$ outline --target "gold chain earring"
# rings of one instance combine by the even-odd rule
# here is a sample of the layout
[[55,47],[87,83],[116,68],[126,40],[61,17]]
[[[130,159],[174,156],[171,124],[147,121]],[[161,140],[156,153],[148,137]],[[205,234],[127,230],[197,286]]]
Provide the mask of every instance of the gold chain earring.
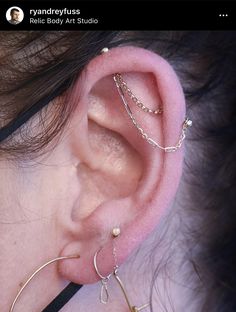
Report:
[[149,108],[142,103],[133,93],[124,80],[121,74],[120,73],[116,73],[113,78],[114,78],[114,80],[119,87],[120,88],[122,88],[124,92],[128,95],[133,102],[139,108],[144,112],[155,115],[162,114],[163,110],[162,106],[160,106],[156,109],[154,110]]
[[148,303],[143,305],[139,307],[132,305],[129,299],[127,292],[123,283],[118,275],[119,265],[118,267],[117,256],[117,252],[115,239],[119,236],[121,232],[120,228],[116,227],[112,229],[113,243],[113,251],[112,251],[114,259],[115,264],[113,273],[114,277],[118,284],[121,289],[124,296],[127,304],[129,308],[130,312],[138,312],[150,306],[150,304]]
[[[147,107],[140,101],[137,98],[130,89],[120,73],[116,73],[113,75],[113,79],[117,88],[118,93],[120,96],[122,102],[129,117],[133,124],[144,140],[148,143],[155,148],[159,148],[165,152],[175,152],[181,147],[183,142],[186,137],[186,129],[192,126],[192,120],[186,117],[183,122],[181,132],[179,136],[178,140],[175,145],[171,146],[163,146],[161,145],[148,135],[145,131],[136,120],[131,109],[127,100],[125,99],[127,94],[133,102],[144,112],[149,113],[156,115],[159,115],[163,113],[163,107],[161,106],[154,110]],[[104,54],[109,52],[109,48],[103,48],[100,52]]]

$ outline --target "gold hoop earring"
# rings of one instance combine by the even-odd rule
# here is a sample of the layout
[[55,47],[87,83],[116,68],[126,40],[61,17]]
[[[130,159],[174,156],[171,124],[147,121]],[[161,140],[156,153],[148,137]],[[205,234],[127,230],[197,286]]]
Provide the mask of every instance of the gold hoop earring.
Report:
[[125,287],[123,283],[118,275],[118,267],[116,267],[113,273],[116,281],[121,289],[124,296],[127,304],[129,308],[130,312],[138,312],[150,306],[150,304],[148,303],[143,305],[139,307],[131,305],[129,298],[125,289]]
[[100,292],[100,302],[103,304],[107,304],[107,303],[109,299],[108,287],[107,286],[109,280],[113,273],[113,272],[106,276],[103,276],[99,271],[97,263],[97,256],[100,251],[101,251],[102,247],[95,253],[94,257],[93,262],[95,270],[97,274],[101,279],[101,284],[102,284]]
[[34,272],[27,280],[20,289],[17,294],[10,308],[9,312],[13,312],[15,305],[21,294],[26,287],[35,276],[42,270],[47,266],[57,261],[66,260],[64,259],[80,258],[80,255],[73,255],[69,256],[64,256],[55,258],[47,262],[41,266],[36,270]]
[[130,312],[138,312],[150,306],[150,304],[148,303],[141,306],[140,307],[134,306],[131,304],[123,283],[118,275],[119,266],[118,265],[117,254],[117,250],[115,242],[117,238],[121,233],[121,231],[120,227],[116,226],[111,231],[111,235],[113,239],[112,242],[112,253],[114,261],[114,267],[113,272],[106,276],[103,276],[100,272],[97,265],[97,256],[100,251],[101,251],[102,247],[95,253],[94,258],[94,262],[93,260],[95,270],[97,274],[101,279],[102,286],[101,288],[100,297],[100,301],[105,304],[108,302],[109,296],[107,285],[108,281],[109,281],[111,276],[113,275],[118,284],[121,289],[124,296]]

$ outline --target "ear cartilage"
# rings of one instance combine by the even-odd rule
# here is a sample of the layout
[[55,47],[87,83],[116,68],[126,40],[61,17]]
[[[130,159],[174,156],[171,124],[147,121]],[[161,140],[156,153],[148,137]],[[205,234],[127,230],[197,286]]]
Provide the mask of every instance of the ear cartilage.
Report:
[[[144,130],[138,123],[135,118],[126,99],[125,94],[127,89],[127,85],[122,83],[123,79],[121,81],[121,74],[116,73],[113,76],[114,81],[123,104],[128,115],[133,124],[141,135],[143,139],[144,139],[151,145],[156,148],[158,148],[164,151],[165,152],[175,152],[181,147],[184,140],[186,136],[185,133],[188,127],[192,126],[192,120],[186,117],[182,125],[181,135],[180,133],[179,139],[175,145],[176,146],[165,146],[167,147],[162,146],[153,139],[150,137],[148,135]],[[148,112],[156,114],[161,114],[163,111],[162,107],[161,107],[154,111],[149,109],[140,102],[140,106],[141,108],[144,112]],[[126,92],[128,93],[128,95],[132,98],[134,102],[138,102],[135,100],[137,99],[130,90]]]
[[[123,104],[127,113],[133,124],[141,135],[143,139],[144,139],[151,145],[156,148],[158,148],[166,152],[175,152],[181,147],[184,140],[186,136],[185,133],[188,127],[192,127],[192,120],[186,117],[182,125],[182,129],[179,138],[178,142],[173,146],[162,146],[149,136],[144,130],[137,122],[128,103],[126,99],[125,94],[127,94],[130,98],[143,112],[152,114],[159,115],[163,113],[163,109],[161,106],[153,110],[144,105],[133,93],[127,85],[120,73],[116,73],[112,76]],[[109,52],[109,48],[105,47],[101,51],[101,53],[105,53]]]

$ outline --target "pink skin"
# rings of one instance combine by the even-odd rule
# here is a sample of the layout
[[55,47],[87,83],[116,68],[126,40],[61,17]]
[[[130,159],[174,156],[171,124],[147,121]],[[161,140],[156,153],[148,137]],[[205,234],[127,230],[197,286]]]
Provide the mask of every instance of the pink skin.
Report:
[[[74,113],[63,137],[54,150],[31,167],[21,163],[11,166],[6,160],[0,161],[0,175],[5,177],[0,180],[1,216],[0,231],[0,279],[5,286],[1,293],[4,300],[0,302],[0,311],[7,311],[21,282],[38,267],[52,258],[80,253],[81,258],[63,261],[44,270],[28,288],[18,305],[19,312],[27,306],[29,311],[42,310],[65,285],[67,281],[85,284],[100,280],[93,267],[93,257],[99,246],[103,247],[98,257],[99,269],[104,275],[112,270],[114,263],[111,244],[112,239],[110,233],[114,226],[120,226],[121,234],[116,240],[117,255],[119,264],[123,263],[134,250],[159,224],[161,218],[174,199],[182,172],[183,148],[174,153],[166,153],[154,148],[141,138],[124,111],[111,75],[118,72],[123,73],[125,79],[132,90],[143,103],[153,108],[159,105],[163,106],[164,111],[162,116],[154,117],[147,114],[140,114],[134,105],[132,108],[142,126],[149,135],[165,146],[174,145],[178,140],[185,115],[185,102],[182,89],[175,73],[169,64],[161,57],[144,49],[132,47],[112,48],[108,53],[97,56],[88,65],[72,89],[68,101],[75,101],[78,108]],[[91,299],[90,295],[84,299],[86,308]],[[36,124],[37,116],[31,120]],[[43,300],[35,300],[35,295]]]
[[[114,262],[111,253],[111,239],[109,235],[113,226],[119,224],[122,230],[122,235],[115,240],[118,252],[118,260],[119,264],[123,263],[129,255],[147,236],[158,224],[160,218],[173,200],[181,177],[182,167],[183,150],[173,153],[165,153],[152,148],[138,135],[132,124],[123,118],[123,114],[114,112],[120,104],[120,98],[111,94],[112,105],[107,105],[108,115],[117,117],[107,121],[109,127],[124,136],[128,142],[136,148],[143,162],[143,176],[136,190],[124,198],[108,201],[98,206],[88,218],[82,222],[78,221],[74,223],[77,240],[65,245],[60,255],[67,255],[77,253],[81,253],[81,258],[66,261],[59,263],[59,270],[62,276],[77,283],[93,283],[99,279],[94,270],[92,262],[94,254],[102,243],[103,248],[100,254],[102,260],[99,267],[103,274],[111,272]],[[178,78],[169,64],[161,57],[153,53],[140,48],[127,47],[113,49],[106,53],[97,57],[89,64],[75,86],[73,91],[75,95],[81,89],[78,108],[86,115],[88,98],[93,87],[103,78],[117,72],[130,74],[129,84],[132,85],[132,73],[152,73],[155,82],[147,88],[141,84],[137,87],[145,100],[145,95],[149,99],[143,103],[151,103],[147,93],[153,88],[157,93],[157,97],[154,102],[160,101],[164,109],[163,117],[145,117],[147,121],[144,127],[154,138],[162,139],[162,144],[166,146],[176,144],[180,133],[185,114],[185,99]],[[99,235],[107,233],[105,242],[99,243]],[[100,92],[109,92],[106,87]],[[142,117],[142,123],[146,120]],[[92,238],[90,228],[93,232]],[[84,134],[87,141],[86,132]]]

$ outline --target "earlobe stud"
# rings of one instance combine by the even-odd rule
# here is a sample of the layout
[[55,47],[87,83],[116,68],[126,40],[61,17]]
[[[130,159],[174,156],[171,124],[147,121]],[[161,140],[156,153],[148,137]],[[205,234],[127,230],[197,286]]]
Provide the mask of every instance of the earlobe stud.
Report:
[[120,235],[121,231],[119,227],[114,227],[112,230],[112,236],[114,237],[118,237]]
[[119,286],[124,296],[130,312],[139,312],[144,309],[149,307],[151,303],[147,303],[139,307],[131,305],[127,292],[123,283],[118,275],[119,268],[117,258],[116,242],[115,238],[119,236],[121,232],[120,226],[116,226],[112,228],[110,233],[113,238],[112,243],[113,246],[112,253],[114,260],[114,265],[113,272],[106,276],[104,276],[99,272],[97,264],[97,254],[100,252],[101,248],[95,253],[94,258],[94,267],[97,274],[101,279],[102,287],[101,286],[100,297],[100,302],[105,304],[109,301],[108,285],[107,285],[110,278],[113,275]]

